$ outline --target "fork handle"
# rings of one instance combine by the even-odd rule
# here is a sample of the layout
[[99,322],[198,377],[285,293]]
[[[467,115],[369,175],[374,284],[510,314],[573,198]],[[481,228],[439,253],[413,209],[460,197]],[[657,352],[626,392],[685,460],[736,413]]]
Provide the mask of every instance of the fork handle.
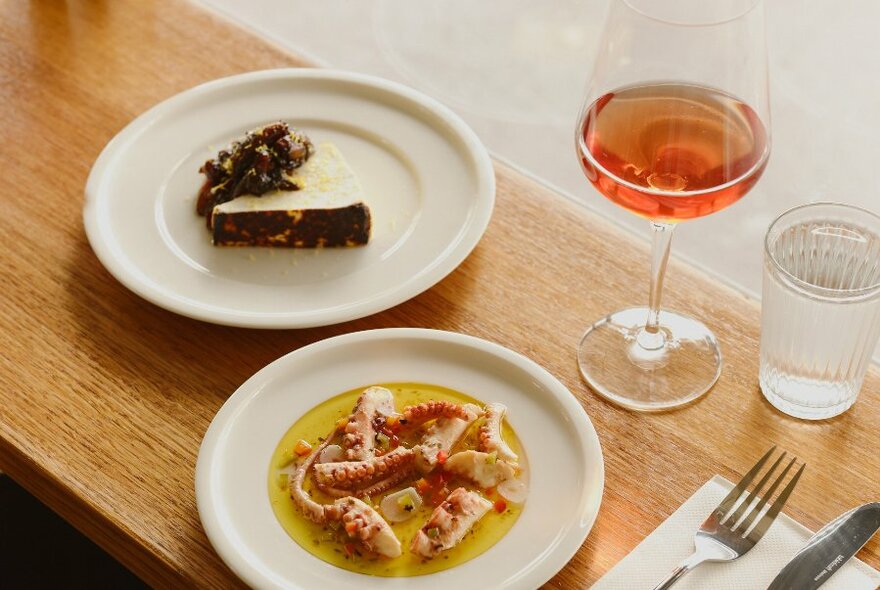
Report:
[[700,546],[698,544],[697,550],[689,557],[680,563],[680,565],[674,570],[658,585],[653,590],[666,590],[670,588],[690,571],[711,557],[704,552],[699,550]]
[[676,582],[687,574],[692,568],[686,564],[682,564],[676,568],[658,585],[653,590],[666,590],[672,587]]

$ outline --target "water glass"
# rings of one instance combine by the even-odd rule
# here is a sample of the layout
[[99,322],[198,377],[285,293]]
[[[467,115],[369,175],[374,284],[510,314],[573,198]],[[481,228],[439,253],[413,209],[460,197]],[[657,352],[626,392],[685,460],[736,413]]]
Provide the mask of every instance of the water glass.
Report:
[[797,207],[782,214],[771,224],[765,240],[760,363],[760,387],[768,401],[786,414],[805,419],[827,419],[846,411],[855,401],[880,335],[880,216],[858,207],[833,203],[816,203]]

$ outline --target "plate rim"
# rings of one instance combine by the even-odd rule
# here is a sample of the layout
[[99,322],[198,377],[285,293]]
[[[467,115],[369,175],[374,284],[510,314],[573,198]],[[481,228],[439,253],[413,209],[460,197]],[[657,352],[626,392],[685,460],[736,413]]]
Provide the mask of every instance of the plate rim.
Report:
[[[211,545],[223,562],[242,580],[257,589],[271,581],[235,549],[233,543],[226,537],[220,516],[211,508],[216,503],[210,481],[216,448],[229,424],[233,422],[236,412],[261,393],[262,388],[258,386],[264,379],[266,373],[298,356],[320,353],[340,345],[390,339],[411,339],[439,342],[472,348],[491,354],[539,379],[542,385],[564,409],[567,416],[577,423],[576,428],[581,434],[579,442],[585,456],[591,456],[591,447],[598,457],[598,476],[595,486],[599,493],[590,493],[585,486],[583,494],[595,496],[593,500],[586,503],[580,516],[587,514],[587,518],[580,521],[580,526],[568,529],[571,540],[567,545],[560,544],[544,561],[553,561],[546,571],[533,567],[528,578],[518,578],[514,581],[519,585],[526,581],[543,585],[567,565],[583,544],[594,526],[599,514],[604,496],[605,478],[605,462],[600,439],[592,421],[577,397],[558,379],[540,364],[526,356],[494,342],[463,333],[423,328],[379,328],[343,334],[317,341],[287,353],[262,367],[242,383],[217,411],[204,435],[198,451],[194,478],[196,502],[199,519]],[[436,574],[427,574],[414,579],[427,579]],[[414,578],[404,577],[399,580],[409,580]]]
[[[84,189],[83,220],[85,232],[90,246],[105,269],[126,288],[151,303],[179,315],[215,324],[237,327],[269,329],[298,329],[332,325],[361,318],[392,308],[428,290],[454,271],[470,254],[484,235],[492,216],[496,197],[496,182],[493,162],[487,149],[475,132],[461,117],[439,101],[420,91],[400,83],[376,76],[338,69],[308,68],[277,68],[237,74],[204,82],[175,94],[154,105],[130,121],[105,145],[89,172]],[[114,242],[112,231],[102,219],[107,197],[102,195],[109,172],[124,150],[156,121],[170,114],[183,103],[207,94],[235,86],[288,78],[333,81],[367,87],[399,96],[423,108],[439,121],[443,122],[465,149],[457,150],[473,167],[476,184],[473,208],[463,232],[441,250],[427,272],[399,284],[396,288],[379,292],[370,298],[344,308],[290,312],[252,312],[201,306],[174,296],[173,289],[165,286],[158,288],[143,276],[140,267],[130,264],[129,256]]]

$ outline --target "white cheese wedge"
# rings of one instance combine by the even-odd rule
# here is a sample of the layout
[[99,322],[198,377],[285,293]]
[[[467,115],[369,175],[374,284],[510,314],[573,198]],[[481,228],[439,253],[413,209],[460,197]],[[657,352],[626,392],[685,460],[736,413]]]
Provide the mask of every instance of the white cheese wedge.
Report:
[[212,213],[212,224],[215,245],[250,245],[295,247],[354,246],[366,244],[369,239],[371,225],[370,210],[364,202],[364,192],[356,176],[334,144],[327,142],[319,145],[314,155],[287,177],[301,189],[294,191],[276,191],[259,196],[243,195],[215,207]]

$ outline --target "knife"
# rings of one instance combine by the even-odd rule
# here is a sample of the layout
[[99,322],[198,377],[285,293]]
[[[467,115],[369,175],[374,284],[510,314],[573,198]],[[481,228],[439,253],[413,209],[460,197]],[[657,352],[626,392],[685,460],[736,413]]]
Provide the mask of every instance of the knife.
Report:
[[880,527],[880,502],[874,502],[857,507],[843,514],[827,524],[810,538],[805,547],[800,550],[780,572],[769,586],[767,590],[814,590],[826,582],[847,561],[861,549]]

